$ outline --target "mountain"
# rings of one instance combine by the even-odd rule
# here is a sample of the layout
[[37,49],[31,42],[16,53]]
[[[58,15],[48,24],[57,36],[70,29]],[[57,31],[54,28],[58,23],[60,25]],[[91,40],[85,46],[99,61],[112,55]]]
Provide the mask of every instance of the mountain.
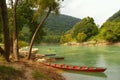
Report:
[[112,15],[101,27],[98,35],[100,39],[101,38],[104,40],[111,42],[119,42],[120,40],[120,9],[119,11]]
[[[45,27],[46,25],[45,29],[46,27],[47,29],[50,33],[56,34],[60,34],[68,30],[73,27],[73,25],[79,21],[80,21],[80,19],[73,17],[65,15],[61,15],[63,14],[59,15],[51,14],[47,19],[46,23]],[[48,32],[48,34],[49,34],[49,33]]]
[[112,15],[107,21],[115,21],[118,22],[116,21],[120,22],[120,9],[119,11]]
[[[60,15],[50,14],[46,21],[44,29],[45,33],[46,31],[46,36],[44,36],[43,41],[46,42],[52,41],[53,42],[59,42],[61,35],[65,32],[73,27],[73,25],[80,21],[81,19],[70,16],[65,15],[61,14]],[[54,39],[55,37],[55,41]]]

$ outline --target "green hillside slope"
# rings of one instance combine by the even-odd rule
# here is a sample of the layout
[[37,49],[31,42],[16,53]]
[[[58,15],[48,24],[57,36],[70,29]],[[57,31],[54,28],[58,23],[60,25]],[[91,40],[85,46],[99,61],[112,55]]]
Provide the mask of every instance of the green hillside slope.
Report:
[[120,41],[120,9],[119,11],[111,16],[101,27],[99,35],[98,34],[99,38],[100,38],[107,41],[112,42],[116,42]]
[[44,29],[46,33],[46,36],[44,36],[43,41],[44,42],[50,42],[54,43],[55,42],[59,42],[60,38],[62,34],[63,33],[72,28],[74,24],[76,24],[79,20],[80,22],[80,19],[73,17],[65,15],[57,15],[51,14],[48,18],[45,24],[45,28]]

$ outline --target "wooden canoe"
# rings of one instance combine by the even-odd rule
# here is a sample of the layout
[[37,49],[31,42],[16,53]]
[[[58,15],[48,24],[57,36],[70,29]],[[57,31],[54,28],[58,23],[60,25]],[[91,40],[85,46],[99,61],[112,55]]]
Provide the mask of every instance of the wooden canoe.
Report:
[[45,56],[55,56],[57,54],[45,54]]
[[52,59],[59,60],[63,60],[65,58],[63,57],[58,57],[54,56],[56,57],[49,57]]
[[106,68],[98,67],[93,67],[79,66],[74,66],[62,64],[58,64],[48,63],[43,63],[44,65],[56,68],[66,70],[72,70],[77,71],[90,72],[103,72],[107,69]]

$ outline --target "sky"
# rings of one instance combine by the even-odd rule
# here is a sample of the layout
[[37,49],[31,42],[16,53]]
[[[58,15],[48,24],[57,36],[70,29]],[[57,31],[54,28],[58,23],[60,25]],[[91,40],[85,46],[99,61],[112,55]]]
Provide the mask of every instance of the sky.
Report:
[[120,9],[120,0],[64,0],[61,4],[61,6],[60,13],[63,14],[71,16],[82,19],[88,16],[92,17],[93,18],[94,18],[95,23],[99,25],[101,25],[110,17],[115,13],[119,11]]

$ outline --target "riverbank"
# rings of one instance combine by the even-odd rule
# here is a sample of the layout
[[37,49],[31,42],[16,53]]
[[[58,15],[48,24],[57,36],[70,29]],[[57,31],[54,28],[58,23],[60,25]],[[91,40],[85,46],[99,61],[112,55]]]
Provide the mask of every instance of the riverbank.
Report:
[[[8,63],[4,61],[1,61],[0,59],[0,66],[5,66],[5,68],[11,69],[11,68],[8,67],[12,67],[12,69],[13,70],[8,70],[6,73],[6,70],[2,72],[4,72],[5,73],[0,73],[0,80],[2,79],[3,80],[65,80],[65,79],[62,75],[61,77],[61,72],[56,69],[42,65],[41,63],[32,61],[31,59],[30,61],[23,59],[22,59],[18,62],[12,62]],[[20,71],[21,73],[18,75],[13,75],[13,76],[6,74],[9,73],[14,72],[16,71]],[[17,72],[15,73],[17,74]]]
[[84,42],[80,43],[76,42],[70,42],[62,44],[62,45],[67,46],[106,46],[111,45],[120,46],[120,42],[115,42],[115,43],[104,41],[97,42],[95,41],[87,41],[89,42]]

